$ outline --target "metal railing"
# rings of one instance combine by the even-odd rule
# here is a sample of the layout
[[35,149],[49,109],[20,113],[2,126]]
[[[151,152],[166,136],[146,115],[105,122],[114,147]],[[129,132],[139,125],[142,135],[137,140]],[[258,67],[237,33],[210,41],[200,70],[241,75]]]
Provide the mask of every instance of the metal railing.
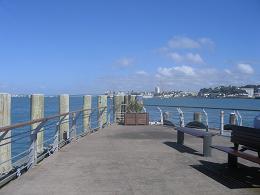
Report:
[[[84,109],[46,117],[3,127],[0,128],[0,147],[15,145],[22,146],[23,150],[14,155],[2,162],[0,160],[0,167],[6,164],[10,164],[11,168],[8,172],[0,173],[0,187],[4,185],[11,180],[19,176],[41,161],[45,158],[58,151],[62,147],[81,137],[92,133],[113,123],[114,122],[113,105],[91,109]],[[67,122],[69,127],[69,128],[65,135],[61,135],[60,127]],[[40,144],[37,140],[37,136],[41,132],[47,132],[46,137]],[[15,129],[19,129],[22,131],[16,134],[12,133],[10,136],[6,136],[8,132]],[[84,119],[88,119],[88,127],[84,130]],[[42,150],[38,149],[39,145],[43,145]],[[31,127],[32,124],[37,125],[35,129]],[[95,116],[97,120],[92,120]],[[1,156],[6,154],[0,154]]]
[[170,113],[170,121],[176,126],[184,126],[188,123],[193,121],[194,112],[200,112],[202,120],[200,121],[206,126],[206,130],[210,129],[211,130],[215,130],[219,131],[220,135],[224,135],[228,136],[230,135],[230,131],[224,129],[225,125],[230,124],[230,115],[233,114],[235,115],[235,123],[238,125],[253,126],[253,121],[255,117],[260,113],[260,109],[248,109],[215,107],[210,107],[204,106],[206,107],[196,106],[181,106],[159,105],[144,105],[146,112],[150,113],[149,114],[150,122],[152,124],[160,124],[162,113],[166,112]]
[[[7,163],[11,164],[11,170],[0,175],[0,187],[12,179],[20,176],[24,172],[28,170],[46,157],[47,157],[56,152],[62,147],[83,136],[87,135],[116,121],[123,122],[127,104],[121,104],[119,111],[116,111],[114,106],[111,103],[110,106],[102,107],[91,109],[83,109],[62,114],[59,114],[16,124],[0,128],[0,147],[6,146],[9,144],[20,147],[20,151],[12,155],[10,159],[0,162],[0,166]],[[202,117],[201,122],[206,125],[206,130],[218,130],[221,135],[225,135],[224,125],[229,123],[229,118],[231,111],[236,117],[236,123],[239,125],[244,125],[249,126],[253,124],[253,120],[256,115],[259,114],[260,110],[256,109],[252,110],[248,109],[212,107],[177,106],[161,105],[144,105],[144,111],[149,113],[150,120],[150,124],[161,125],[163,124],[163,113],[167,112],[170,113],[170,121],[176,126],[183,126],[192,121],[194,112],[200,112]],[[42,132],[48,132],[41,144],[37,140],[37,135]],[[61,135],[61,126],[66,123],[67,123],[69,127],[68,131],[63,135]],[[20,131],[7,136],[6,136],[8,132],[15,129],[19,129]],[[88,119],[88,127],[84,127],[84,119]],[[37,148],[41,145],[43,146],[41,151]],[[37,127],[32,128],[32,125]]]
[[124,122],[125,114],[127,110],[127,104],[120,104],[120,106],[119,110],[115,110],[114,115],[116,116],[114,116],[116,120],[116,123],[117,121],[120,125],[120,123],[122,124]]

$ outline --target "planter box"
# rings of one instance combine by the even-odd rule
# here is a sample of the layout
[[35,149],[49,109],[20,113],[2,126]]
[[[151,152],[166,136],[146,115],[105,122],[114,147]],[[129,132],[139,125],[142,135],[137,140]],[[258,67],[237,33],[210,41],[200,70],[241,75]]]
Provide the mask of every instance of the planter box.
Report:
[[128,125],[148,125],[149,123],[149,114],[147,113],[125,113],[125,123],[123,124]]

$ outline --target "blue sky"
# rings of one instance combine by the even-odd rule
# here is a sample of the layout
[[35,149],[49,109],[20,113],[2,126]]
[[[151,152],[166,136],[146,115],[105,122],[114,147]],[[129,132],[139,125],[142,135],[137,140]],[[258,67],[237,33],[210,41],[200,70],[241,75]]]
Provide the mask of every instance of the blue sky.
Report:
[[164,89],[198,90],[199,88],[227,84],[241,85],[251,83],[260,83],[260,1],[256,0],[181,0],[109,0],[82,1],[62,0],[28,1],[0,0],[0,66],[1,70],[0,83],[0,92],[21,93],[40,93],[51,94],[68,93],[75,94],[90,93],[101,93],[107,90],[153,90],[154,86],[158,85]]

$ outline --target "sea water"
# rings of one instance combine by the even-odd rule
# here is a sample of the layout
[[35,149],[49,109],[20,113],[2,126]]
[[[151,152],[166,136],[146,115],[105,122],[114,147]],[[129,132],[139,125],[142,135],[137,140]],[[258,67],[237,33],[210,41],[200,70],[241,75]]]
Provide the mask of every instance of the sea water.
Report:
[[[179,114],[175,106],[179,106],[184,113],[185,123],[192,121],[194,112],[202,112],[202,122],[206,124],[206,114],[208,117],[208,123],[210,128],[220,128],[220,111],[224,110],[225,114],[224,121],[226,125],[229,121],[229,114],[237,109],[260,110],[260,99],[213,99],[191,98],[173,98],[169,99],[154,98],[144,99],[145,110],[149,113],[150,121],[160,121],[160,113],[158,107],[164,112],[170,112],[170,119],[175,125],[179,125]],[[30,120],[30,99],[27,97],[12,97],[11,122],[13,124]],[[12,156],[14,156],[29,149],[30,143],[30,125],[25,127],[19,128],[12,130]],[[56,95],[55,97],[45,97],[45,102],[44,115],[45,117],[53,115],[59,114],[59,99]],[[58,122],[54,120],[48,124],[44,131],[44,146],[46,147],[53,142],[53,138],[56,130],[55,123]],[[252,127],[255,116],[259,115],[260,111],[238,111],[241,116],[243,125]],[[82,109],[83,103],[83,97],[79,96],[70,96],[70,111],[74,111]],[[98,124],[97,119],[98,110],[94,110],[91,116],[91,128],[95,128]],[[205,107],[224,108],[222,109],[205,109],[205,115],[202,109],[198,108],[181,108],[182,106],[187,107]],[[77,120],[77,133],[82,133],[82,120]],[[92,108],[97,108],[97,96],[92,96]],[[108,105],[112,103],[112,99],[108,99]],[[170,106],[168,107],[162,107],[164,106]]]
[[[242,118],[242,123],[244,126],[248,126],[253,127],[253,122],[255,117],[260,114],[260,99],[231,99],[227,98],[219,99],[192,98],[150,98],[145,100],[144,102],[147,112],[149,112],[150,118],[152,120],[156,120],[160,117],[160,113],[158,107],[164,112],[170,112],[171,121],[178,125],[179,123],[179,114],[176,107],[180,107],[184,114],[185,123],[191,122],[193,119],[193,112],[201,112],[203,117],[201,122],[206,123],[206,115],[207,115],[209,127],[214,128],[220,128],[220,113],[223,109],[224,113],[224,123],[227,124],[229,123],[229,114],[233,112],[237,112],[237,115],[241,115],[241,119],[239,116],[238,118],[238,123],[240,123]],[[204,107],[205,112],[200,108],[191,108],[194,107]],[[173,106],[171,107],[162,107],[166,105],[167,106]],[[209,109],[211,108],[221,108],[219,109]],[[157,106],[148,106],[150,105],[159,105]],[[189,108],[183,108],[185,107],[191,107]],[[246,110],[239,110],[244,109]]]

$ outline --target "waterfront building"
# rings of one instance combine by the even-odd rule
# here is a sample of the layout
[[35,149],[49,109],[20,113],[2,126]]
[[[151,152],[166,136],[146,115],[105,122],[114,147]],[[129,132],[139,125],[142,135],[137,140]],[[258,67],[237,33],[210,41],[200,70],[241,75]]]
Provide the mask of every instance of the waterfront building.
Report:
[[249,98],[252,98],[254,95],[254,88],[241,88],[241,89],[246,91],[248,95]]
[[260,89],[259,87],[256,91],[255,95],[254,93],[255,98],[260,99]]
[[160,89],[157,85],[157,87],[155,87],[155,94],[160,94]]

